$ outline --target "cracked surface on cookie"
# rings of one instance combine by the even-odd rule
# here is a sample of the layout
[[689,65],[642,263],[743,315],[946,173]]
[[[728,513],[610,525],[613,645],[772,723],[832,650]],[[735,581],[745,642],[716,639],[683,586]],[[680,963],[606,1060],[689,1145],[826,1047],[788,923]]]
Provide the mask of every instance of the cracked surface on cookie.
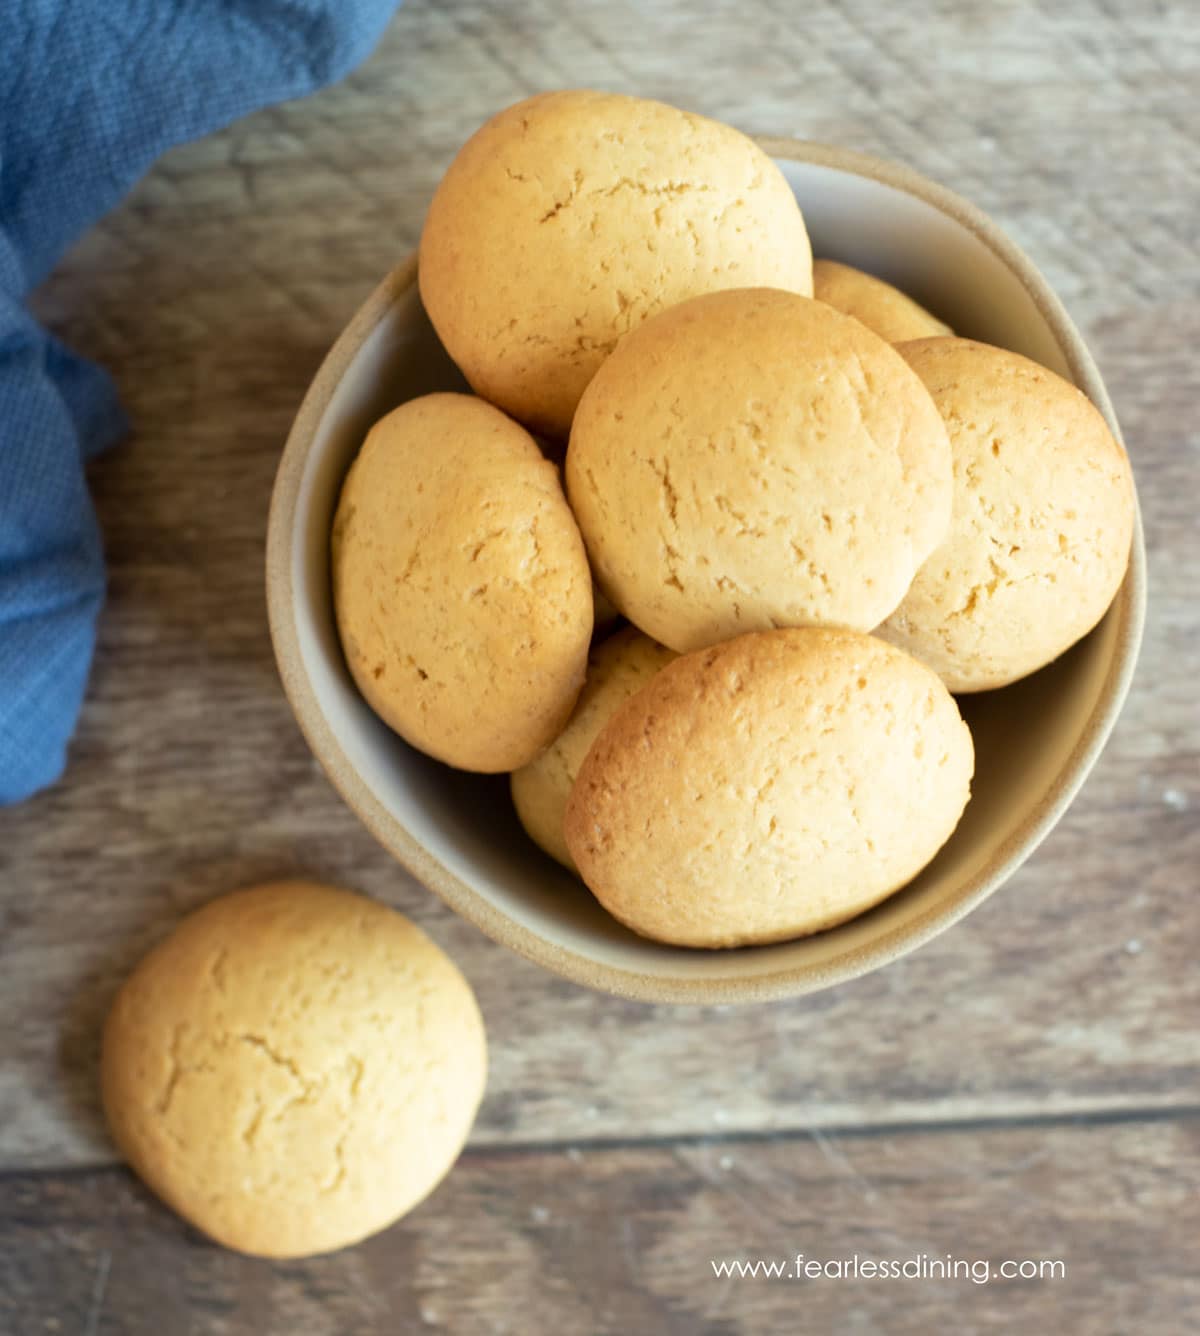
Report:
[[773,290],[751,289],[705,295],[654,318],[629,335],[592,381],[579,406],[566,459],[566,487],[599,583],[626,616],[651,637],[682,653],[749,630],[829,623],[869,631],[896,608],[920,564],[944,535],[949,522],[952,481],[947,434],[927,390],[894,350],[858,322],[808,298]]
[[700,293],[744,285],[772,286],[810,294],[811,252],[801,213],[783,175],[751,140],[730,128],[652,101],[609,94],[577,91],[539,95],[506,110],[482,127],[459,152],[434,196],[421,240],[420,279],[422,296],[436,330],[474,388],[533,428],[565,439],[579,395],[618,340],[652,314]]
[[114,1139],[135,1169],[180,1214],[227,1246],[262,1255],[300,1255],[341,1246],[385,1226],[427,1194],[456,1158],[482,1096],[486,1063],[482,1022],[470,988],[452,963],[413,925],[387,908],[348,892],[304,883],[281,883],[223,897],[190,916],[138,966],[118,995],[105,1028],[101,1088]]
[[1134,495],[1129,461],[1099,412],[1076,387],[1023,356],[964,339],[928,339],[902,345],[898,349],[927,385],[947,425],[952,448],[955,485],[952,525],[946,538],[920,570],[904,600],[878,633],[927,662],[955,692],[1000,687],[1046,665],[1091,630],[1108,608],[1124,576],[1132,538]]
[[331,562],[335,611],[346,661],[367,703],[394,729],[419,749],[463,769],[501,773],[528,762],[562,730],[581,688],[593,624],[592,583],[585,550],[553,464],[545,460],[530,435],[498,410],[471,395],[436,394],[408,402],[374,426],[346,479],[332,529]]
[[615,711],[587,754],[571,793],[565,820],[566,841],[582,877],[606,909],[636,932],[657,940],[695,947],[724,947],[784,940],[821,930],[858,914],[909,881],[949,838],[967,802],[973,767],[973,742],[952,698],[928,668],[874,637],[849,631],[809,628],[752,633],[679,658]]

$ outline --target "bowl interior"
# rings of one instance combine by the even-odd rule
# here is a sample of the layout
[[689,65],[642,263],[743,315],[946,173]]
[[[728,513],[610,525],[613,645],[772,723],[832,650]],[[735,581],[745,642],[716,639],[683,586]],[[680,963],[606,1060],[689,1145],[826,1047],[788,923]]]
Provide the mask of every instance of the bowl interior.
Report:
[[[902,953],[959,917],[1011,873],[1056,820],[1084,776],[1110,727],[1136,650],[1137,603],[1130,580],[1097,630],[1056,663],[1013,687],[960,701],[976,740],[977,768],[972,800],[956,833],[934,862],[908,887],[849,924],[792,943],[713,953],[666,947],[636,937],[607,916],[584,888],[527,840],[512,812],[505,778],[483,778],[452,771],[411,749],[376,718],[357,693],[343,662],[331,609],[327,536],[342,479],[371,422],[404,399],[436,389],[466,388],[426,320],[411,267],[398,271],[348,331],[322,372],[336,381],[326,402],[318,379],[311,440],[290,441],[289,515],[271,517],[287,571],[271,597],[276,636],[292,643],[279,654],[286,686],[315,751],[344,795],[381,840],[459,910],[509,945],[580,981],[621,993],[655,999],[724,1001],[802,992],[845,978]],[[889,278],[964,333],[1024,353],[1078,383],[1112,416],[1093,366],[1037,277],[1020,276],[975,225],[903,187],[827,161],[780,160],[808,221],[815,254],[839,259]]]

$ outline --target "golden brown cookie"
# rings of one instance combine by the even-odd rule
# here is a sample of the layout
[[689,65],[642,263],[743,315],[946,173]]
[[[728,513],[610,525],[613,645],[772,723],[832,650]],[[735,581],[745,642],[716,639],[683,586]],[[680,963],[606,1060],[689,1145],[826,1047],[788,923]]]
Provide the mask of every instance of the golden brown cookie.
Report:
[[813,294],[815,298],[860,321],[890,343],[953,334],[951,329],[899,289],[873,275],[832,260],[818,258],[813,265]]
[[855,632],[807,628],[749,634],[678,659],[615,712],[587,755],[569,800],[565,821],[566,842],[584,880],[605,908],[637,933],[664,942],[693,947],[726,947],[786,940],[833,926],[869,908],[916,876],[950,836],[969,797],[974,752],[969,732],[947,690],[927,668],[880,640]]
[[331,560],[336,617],[348,666],[365,699],[384,720],[414,746],[456,767],[483,772],[509,771],[529,761],[561,732],[582,686],[593,622],[591,579],[586,553],[554,469],[525,430],[483,400],[460,394],[433,394],[406,403],[375,424],[346,479],[333,527]]
[[952,482],[947,434],[927,391],[895,350],[859,322],[811,299],[771,289],[742,289],[699,297],[652,318],[627,336],[597,374],[580,403],[569,445],[565,474],[568,493],[600,585],[626,617],[657,641],[683,653],[752,629],[830,623],[869,631],[897,607],[918,567],[941,540],[949,523]]
[[571,870],[575,869],[563,835],[563,818],[570,790],[590,745],[615,709],[654,677],[658,671],[677,656],[630,626],[601,642],[593,649],[585,685],[573,714],[562,734],[537,759],[511,775],[511,791],[516,811],[526,831],[542,849]]
[[449,958],[413,924],[384,906],[350,892],[302,882],[283,882],[225,895],[190,915],[136,967],[117,995],[104,1028],[101,1068],[102,1099],[114,1141],[136,1172],[178,1214],[225,1246],[262,1257],[294,1257],[338,1249],[385,1228],[424,1198],[452,1166],[471,1128],[486,1082],[486,1045],[482,1019],[469,985]]
[[1098,410],[1081,391],[1051,371],[1015,353],[964,339],[930,339],[902,345],[898,350],[927,385],[948,426],[954,459],[955,491],[953,520],[947,538],[921,569],[901,605],[878,633],[933,667],[953,692],[971,692],[1003,686],[1051,662],[1095,626],[1110,604],[1124,576],[1131,546],[1135,501],[1129,460]]
[[753,141],[727,126],[653,101],[587,90],[541,94],[508,108],[481,127],[456,156],[434,196],[421,238],[419,279],[422,299],[441,340],[475,390],[531,427],[565,439],[581,392],[618,339],[653,313],[700,293],[737,286],[765,285],[811,294],[811,250],[800,210],[783,174]]

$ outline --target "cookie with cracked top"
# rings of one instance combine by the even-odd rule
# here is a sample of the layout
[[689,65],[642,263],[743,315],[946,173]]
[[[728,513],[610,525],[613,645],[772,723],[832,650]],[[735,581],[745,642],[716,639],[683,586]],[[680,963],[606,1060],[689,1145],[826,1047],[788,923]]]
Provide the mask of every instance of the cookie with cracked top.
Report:
[[452,1167],[470,1130],[485,1087],[487,1058],[484,1026],[472,990],[452,961],[416,926],[389,908],[348,891],[304,882],[283,882],[227,894],[191,914],[135,968],[118,993],[104,1027],[100,1085],[109,1127],[120,1151],[153,1191],[189,1222],[228,1248],[263,1257],[294,1257],[340,1249],[386,1227],[422,1200]]
[[544,458],[530,434],[489,403],[469,395],[443,393],[424,396],[401,405],[372,428],[343,485],[332,531],[331,564],[335,614],[346,661],[360,691],[376,713],[412,745],[457,768],[490,773],[505,772],[529,762],[562,731],[582,686],[593,625],[592,579],[582,541],[553,464]]
[[1124,577],[1130,555],[1136,503],[1129,459],[1099,411],[1075,385],[1017,353],[962,338],[935,338],[900,344],[897,350],[926,385],[947,424],[953,456],[954,484],[953,517],[948,535],[920,569],[903,601],[878,633],[928,663],[954,692],[975,692],[1004,686],[1050,663],[1095,626],[1110,605]]
[[592,745],[570,795],[564,825],[566,842],[585,883],[609,912],[642,936],[681,946],[713,948],[777,942],[813,933],[855,917],[910,881],[950,837],[968,800],[974,761],[971,736],[952,698],[936,676],[913,658],[872,636],[841,630],[806,628],[753,633],[678,658],[615,712]]
[[653,313],[701,293],[737,286],[766,285],[812,294],[811,249],[801,212],[783,173],[752,140],[732,128],[659,102],[585,89],[544,93],[513,105],[487,122],[459,151],[435,192],[420,240],[419,280],[422,299],[438,335],[474,389],[533,429],[565,439],[581,393],[617,341]]
[[568,496],[584,537],[597,581],[625,616],[653,639],[683,653],[744,632],[781,626],[840,625],[869,632],[898,606],[918,568],[944,536],[949,524],[952,482],[947,432],[927,390],[899,353],[858,321],[804,296],[771,289],[740,289],[698,297],[652,318],[625,338],[588,386],[575,417],[565,467]]

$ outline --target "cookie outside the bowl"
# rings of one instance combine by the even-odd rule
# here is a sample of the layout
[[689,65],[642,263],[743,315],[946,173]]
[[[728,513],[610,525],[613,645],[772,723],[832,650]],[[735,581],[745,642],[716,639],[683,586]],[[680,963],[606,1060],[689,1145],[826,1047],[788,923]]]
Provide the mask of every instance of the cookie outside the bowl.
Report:
[[103,1030],[100,1091],[117,1148],[151,1189],[193,1226],[229,1248],[263,1257],[299,1257],[345,1247],[390,1225],[424,1198],[450,1169],[465,1142],[484,1091],[487,1060],[483,1023],[472,990],[452,961],[412,923],[379,903],[337,888],[293,880],[223,895],[188,916],[138,964],[117,994]]

